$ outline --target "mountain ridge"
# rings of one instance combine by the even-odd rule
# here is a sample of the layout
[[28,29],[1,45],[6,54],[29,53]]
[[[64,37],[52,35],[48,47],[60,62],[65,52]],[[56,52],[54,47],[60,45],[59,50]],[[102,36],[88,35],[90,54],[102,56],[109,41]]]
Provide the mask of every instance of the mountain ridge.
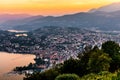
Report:
[[[60,16],[54,17],[56,16],[32,16],[28,18],[16,21],[14,21],[14,20],[10,22],[11,21],[5,22],[7,23],[2,23],[0,26],[9,27],[7,26],[11,27],[11,29],[21,30],[25,30],[29,31],[37,29],[41,27],[48,26],[52,26],[69,27],[77,27],[90,29],[94,28],[92,29],[103,30],[120,30],[120,22],[119,24],[120,18],[120,10],[110,11],[111,12],[104,11],[104,10],[109,7],[113,7],[114,9],[114,5],[117,4],[117,6],[119,6],[118,4],[120,4],[120,3],[112,3],[114,4],[112,4],[98,8],[98,9],[93,9],[96,11],[92,12],[88,11],[89,12],[81,12],[79,13],[66,15]],[[100,10],[102,7],[103,11],[101,10]],[[15,24],[13,25],[10,24]]]
[[120,2],[115,2],[117,3],[114,3],[100,7],[96,9],[94,8],[88,11],[91,12],[95,12],[99,11],[106,12],[112,12],[119,11],[120,9]]

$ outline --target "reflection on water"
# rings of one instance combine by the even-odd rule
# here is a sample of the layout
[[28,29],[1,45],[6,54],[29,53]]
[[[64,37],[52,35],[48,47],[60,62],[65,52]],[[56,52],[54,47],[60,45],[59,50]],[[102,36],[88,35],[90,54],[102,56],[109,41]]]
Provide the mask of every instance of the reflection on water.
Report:
[[11,71],[11,70],[17,66],[23,66],[28,65],[31,61],[33,64],[34,60],[32,60],[36,57],[34,55],[30,55],[16,54],[11,54],[4,52],[0,52],[0,80],[22,80],[22,79],[24,75],[20,75],[14,74],[15,75],[12,74],[8,75],[7,73]]

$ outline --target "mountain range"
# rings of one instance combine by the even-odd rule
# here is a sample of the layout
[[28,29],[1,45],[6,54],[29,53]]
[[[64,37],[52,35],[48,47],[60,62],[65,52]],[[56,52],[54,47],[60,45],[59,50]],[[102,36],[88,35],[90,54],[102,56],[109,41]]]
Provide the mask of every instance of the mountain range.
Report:
[[7,20],[3,22],[0,23],[0,28],[3,29],[7,30],[9,29],[22,30],[26,30],[28,31],[37,29],[41,27],[50,26],[68,27],[76,27],[88,29],[97,30],[111,31],[115,30],[116,31],[120,30],[120,3],[114,3],[109,5],[108,5],[100,7],[101,8],[95,9],[91,9],[90,11],[86,12],[82,12],[74,14],[60,16],[56,17],[52,16],[42,16],[40,15],[36,16],[32,16],[22,17],[15,19],[12,18],[12,20]]
[[90,12],[102,11],[103,12],[112,12],[119,11],[120,9],[120,2],[116,3],[113,3],[109,5],[103,6],[97,9],[91,9]]
[[14,20],[26,18],[31,16],[32,15],[24,14],[0,14],[0,23],[10,20]]

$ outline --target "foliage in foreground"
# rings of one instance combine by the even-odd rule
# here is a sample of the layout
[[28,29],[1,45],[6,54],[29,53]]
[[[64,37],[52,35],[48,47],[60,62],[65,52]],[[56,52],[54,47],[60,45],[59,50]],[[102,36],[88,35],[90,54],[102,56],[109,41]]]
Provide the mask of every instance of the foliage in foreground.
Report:
[[82,78],[79,79],[81,80],[115,80],[112,78],[116,78],[117,76],[117,74],[116,73],[112,73],[105,71],[95,74],[93,73],[91,73],[82,77]]
[[55,69],[52,69],[48,70],[44,72],[38,73],[40,72],[36,73],[35,73],[31,75],[25,75],[27,76],[23,79],[25,80],[44,80],[42,79],[47,80],[53,80],[59,75],[58,71],[53,70]]
[[58,76],[54,79],[57,80],[80,80],[79,76],[75,74],[63,74]]

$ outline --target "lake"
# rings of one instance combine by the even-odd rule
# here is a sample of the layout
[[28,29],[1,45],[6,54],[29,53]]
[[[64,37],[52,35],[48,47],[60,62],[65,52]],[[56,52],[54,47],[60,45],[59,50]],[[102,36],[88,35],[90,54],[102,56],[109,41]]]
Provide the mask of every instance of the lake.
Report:
[[15,54],[4,52],[0,52],[0,80],[22,80],[24,76],[25,75],[11,74],[8,75],[7,73],[8,73],[12,70],[14,70],[12,69],[18,66],[23,66],[27,65],[31,62],[34,63],[34,59],[36,57],[34,55],[24,54]]

